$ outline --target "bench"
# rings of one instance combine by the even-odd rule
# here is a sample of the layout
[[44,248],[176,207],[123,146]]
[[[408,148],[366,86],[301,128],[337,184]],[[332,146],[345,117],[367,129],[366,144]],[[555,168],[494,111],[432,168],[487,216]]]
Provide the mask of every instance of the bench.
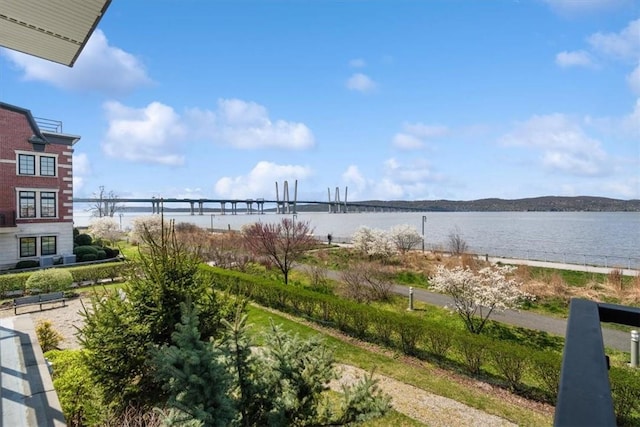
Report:
[[63,303],[62,306],[66,306],[66,299],[63,292],[54,292],[50,293],[22,297],[13,299],[14,314],[17,314],[18,307],[22,306],[35,305],[39,305],[42,311],[42,304],[61,302]]

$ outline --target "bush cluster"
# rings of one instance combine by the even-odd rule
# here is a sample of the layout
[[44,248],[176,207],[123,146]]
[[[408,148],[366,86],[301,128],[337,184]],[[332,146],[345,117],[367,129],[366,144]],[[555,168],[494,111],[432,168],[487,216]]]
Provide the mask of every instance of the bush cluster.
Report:
[[83,262],[107,259],[114,258],[118,256],[120,250],[107,247],[104,247],[96,245],[84,245],[80,246],[76,246],[73,252],[76,256],[76,262]]
[[39,292],[40,293],[45,293],[59,291],[64,291],[68,290],[73,282],[73,278],[70,272],[64,269],[50,268],[36,271],[30,275],[26,282],[26,288],[31,293]]
[[[71,274],[73,283],[85,282],[97,283],[101,280],[106,279],[116,280],[115,279],[123,276],[128,265],[123,262],[113,262],[107,263],[67,268],[63,269]],[[21,273],[13,273],[0,275],[0,296],[4,295],[8,292],[15,291],[20,291],[24,293],[28,287],[27,281],[35,272],[25,272]]]
[[[508,388],[516,392],[535,393],[538,397],[553,403],[557,397],[561,360],[561,354],[553,351],[543,351],[461,330],[444,329],[437,321],[391,312],[383,311],[367,305],[338,299],[331,296],[291,286],[287,286],[238,272],[202,266],[200,272],[211,276],[211,280],[233,294],[247,296],[260,304],[325,324],[329,324],[350,335],[387,346],[409,355],[445,361],[472,374],[492,372]],[[621,376],[611,375],[612,387],[619,403],[626,396],[638,396],[640,392],[640,381],[620,381]],[[537,378],[536,384],[525,384],[523,378]]]
[[23,261],[18,261],[18,262],[15,267],[15,269],[21,269],[36,268],[40,266],[39,261],[35,260],[21,260]]

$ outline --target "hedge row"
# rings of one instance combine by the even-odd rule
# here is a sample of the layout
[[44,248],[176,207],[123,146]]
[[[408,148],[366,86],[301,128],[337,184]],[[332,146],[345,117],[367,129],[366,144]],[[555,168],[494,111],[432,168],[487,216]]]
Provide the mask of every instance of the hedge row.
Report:
[[[101,280],[108,279],[114,280],[124,275],[127,264],[124,262],[110,262],[106,263],[66,268],[73,277],[73,283],[89,282],[96,284]],[[25,292],[27,279],[33,274],[33,271],[29,272],[6,274],[0,275],[0,296],[4,295],[9,292],[18,291]]]
[[[329,324],[350,335],[372,342],[376,342],[409,355],[440,360],[450,365],[459,366],[475,376],[484,370],[498,376],[505,386],[516,392],[528,390],[529,394],[536,389],[543,393],[534,393],[553,403],[556,399],[560,375],[561,355],[556,352],[537,350],[511,342],[494,340],[486,336],[448,329],[437,321],[399,313],[380,310],[370,306],[349,301],[292,286],[288,286],[239,272],[202,265],[200,273],[221,289],[234,294],[246,296],[260,304],[325,324]],[[621,409],[628,414],[630,406],[637,411],[640,400],[635,400],[640,394],[640,381],[622,381],[623,375],[610,375],[617,409]],[[525,376],[536,379],[537,384],[525,384]]]

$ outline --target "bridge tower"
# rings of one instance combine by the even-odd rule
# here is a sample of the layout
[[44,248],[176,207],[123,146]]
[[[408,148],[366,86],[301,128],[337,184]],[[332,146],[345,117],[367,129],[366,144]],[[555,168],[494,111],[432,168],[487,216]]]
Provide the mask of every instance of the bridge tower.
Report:
[[297,188],[298,184],[296,179],[294,185],[294,196],[293,203],[290,202],[289,190],[288,186],[288,182],[286,179],[283,184],[283,189],[282,200],[280,200],[278,186],[278,182],[275,183],[276,189],[276,214],[291,214],[289,213],[297,214]]
[[340,192],[339,187],[335,187],[334,200],[332,203],[331,197],[330,188],[328,188],[328,195],[329,213],[339,213],[337,212],[348,213],[347,204],[347,197],[348,187],[345,187],[344,196],[345,194],[344,205],[341,201],[340,196]]

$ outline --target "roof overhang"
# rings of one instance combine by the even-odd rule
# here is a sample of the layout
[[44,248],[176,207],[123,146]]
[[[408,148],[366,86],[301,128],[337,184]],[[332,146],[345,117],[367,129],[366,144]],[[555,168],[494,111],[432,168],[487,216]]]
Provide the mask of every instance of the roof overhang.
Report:
[[11,49],[72,67],[110,4],[112,0],[1,0],[0,5],[0,45]]

